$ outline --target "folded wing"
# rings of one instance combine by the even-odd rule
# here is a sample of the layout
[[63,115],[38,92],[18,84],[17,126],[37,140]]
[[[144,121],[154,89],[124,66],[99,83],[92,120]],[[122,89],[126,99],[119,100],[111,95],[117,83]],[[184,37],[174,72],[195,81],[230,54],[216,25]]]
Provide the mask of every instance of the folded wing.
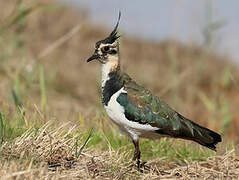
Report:
[[199,125],[184,117],[171,108],[164,101],[160,100],[157,96],[153,95],[150,91],[140,86],[134,81],[126,74],[122,74],[122,78],[124,85],[124,90],[128,93],[121,93],[117,99],[118,103],[125,108],[125,115],[127,119],[142,124],[150,124],[151,126],[160,128],[154,132],[160,134],[176,138],[180,138],[192,140],[196,142],[213,150],[217,150],[215,146],[218,142],[221,142],[221,136],[218,134],[210,130]]

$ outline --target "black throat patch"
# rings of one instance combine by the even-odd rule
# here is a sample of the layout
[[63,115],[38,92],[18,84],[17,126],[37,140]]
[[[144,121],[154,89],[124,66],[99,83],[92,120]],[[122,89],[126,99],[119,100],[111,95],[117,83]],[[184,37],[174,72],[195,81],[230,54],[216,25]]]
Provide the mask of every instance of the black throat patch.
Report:
[[111,96],[121,89],[123,86],[123,82],[121,76],[119,72],[112,72],[110,73],[109,74],[109,78],[106,82],[104,88],[103,86],[102,95],[102,103],[107,106],[109,101],[110,101]]

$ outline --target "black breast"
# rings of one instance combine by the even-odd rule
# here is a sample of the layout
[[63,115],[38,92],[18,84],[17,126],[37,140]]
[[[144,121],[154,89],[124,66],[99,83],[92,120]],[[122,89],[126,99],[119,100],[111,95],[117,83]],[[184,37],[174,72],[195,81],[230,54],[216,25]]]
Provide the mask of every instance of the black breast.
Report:
[[116,93],[118,91],[123,87],[123,82],[121,76],[119,72],[112,72],[110,73],[109,74],[109,78],[106,82],[104,88],[103,86],[102,95],[102,103],[107,106],[110,99],[112,95]]

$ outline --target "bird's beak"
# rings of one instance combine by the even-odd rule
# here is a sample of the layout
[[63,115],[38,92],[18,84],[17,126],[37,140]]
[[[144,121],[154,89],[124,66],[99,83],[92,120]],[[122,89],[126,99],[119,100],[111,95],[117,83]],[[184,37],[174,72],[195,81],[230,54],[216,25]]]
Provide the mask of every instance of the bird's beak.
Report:
[[91,57],[87,59],[87,62],[89,62],[95,59],[101,58],[100,57],[100,56],[96,51]]

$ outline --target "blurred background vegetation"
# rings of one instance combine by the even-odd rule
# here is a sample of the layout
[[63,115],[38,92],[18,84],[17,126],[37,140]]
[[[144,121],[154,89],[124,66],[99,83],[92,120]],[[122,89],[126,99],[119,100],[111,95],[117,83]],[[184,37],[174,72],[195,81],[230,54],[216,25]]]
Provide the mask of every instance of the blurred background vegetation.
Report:
[[[18,0],[6,1],[1,0],[0,5],[0,88],[0,130],[1,142],[10,140],[20,135],[30,128],[38,128],[49,121],[54,121],[56,126],[65,122],[70,122],[79,126],[79,133],[87,132],[82,136],[87,137],[89,129],[93,127],[95,131],[94,136],[88,145],[96,145],[104,140],[103,150],[109,142],[113,148],[119,148],[123,145],[131,143],[124,138],[120,138],[117,129],[113,127],[102,108],[100,96],[100,67],[98,63],[88,65],[85,60],[91,55],[95,42],[107,36],[111,30],[103,26],[96,26],[91,23],[86,9],[76,9],[58,2]],[[212,35],[214,29],[209,28],[205,36],[208,41],[205,47],[183,44],[176,41],[163,41],[157,42],[128,36],[122,31],[121,46],[121,56],[123,69],[138,82],[149,89],[164,100],[171,106],[185,116],[202,125],[221,133],[224,140],[223,144],[230,144],[237,145],[239,141],[239,76],[238,65],[233,63],[230,59],[218,55],[208,50]],[[171,154],[167,152],[172,150],[171,141],[165,140],[159,146],[154,142],[146,141],[142,143],[146,150],[145,155],[152,156],[160,156],[164,154],[174,155],[178,158],[186,156],[193,156],[193,152],[185,147],[179,150],[173,149]],[[196,155],[194,159],[201,159]],[[208,157],[208,152],[203,155]],[[165,152],[162,153],[162,146]]]

